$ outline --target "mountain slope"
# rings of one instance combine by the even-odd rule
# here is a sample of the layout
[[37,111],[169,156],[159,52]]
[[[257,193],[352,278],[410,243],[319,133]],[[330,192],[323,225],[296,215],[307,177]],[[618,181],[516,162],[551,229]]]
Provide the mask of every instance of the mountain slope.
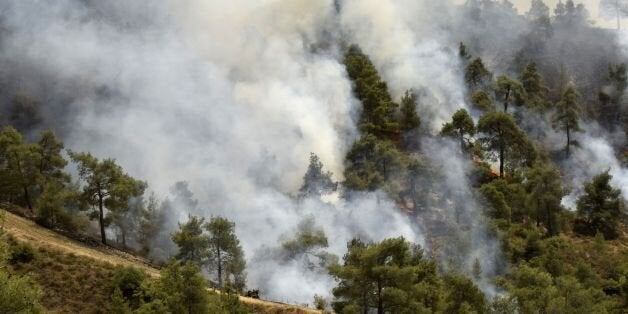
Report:
[[[85,257],[105,264],[109,264],[115,266],[131,266],[139,268],[145,271],[150,277],[158,277],[160,273],[158,269],[150,265],[148,261],[124,252],[109,247],[97,246],[91,246],[69,238],[48,229],[42,227],[29,220],[1,209],[0,210],[5,216],[4,229],[6,233],[14,238],[19,242],[24,242],[36,248],[41,252],[45,252],[56,251],[71,256]],[[321,312],[315,310],[301,307],[240,296],[240,301],[246,305],[256,313],[279,313],[312,314]]]

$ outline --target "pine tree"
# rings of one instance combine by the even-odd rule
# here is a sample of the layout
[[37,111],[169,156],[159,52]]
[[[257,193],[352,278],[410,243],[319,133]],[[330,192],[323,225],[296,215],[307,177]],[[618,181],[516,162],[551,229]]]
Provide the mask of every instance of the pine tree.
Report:
[[416,110],[417,102],[417,95],[411,90],[407,90],[401,100],[401,106],[400,110],[401,114],[400,125],[402,131],[407,132],[417,129],[420,125],[421,121]]
[[526,97],[523,87],[520,83],[505,76],[499,76],[496,83],[495,88],[495,96],[497,100],[502,102],[504,112],[508,112],[509,105],[512,103],[518,106],[520,106],[524,104]]
[[621,197],[621,191],[612,187],[610,184],[612,177],[608,171],[594,177],[590,182],[584,183],[585,194],[578,199],[577,204],[577,210],[578,218],[574,229],[579,233],[592,236],[599,232],[603,234],[606,239],[617,239],[619,222],[623,216],[623,201]]
[[553,167],[541,164],[537,164],[526,172],[526,176],[525,187],[528,193],[527,202],[528,206],[532,212],[536,213],[536,217],[537,227],[541,222],[547,229],[549,236],[555,236],[560,232],[558,221],[558,217],[563,208],[561,204],[562,198],[565,194],[561,184],[561,178],[560,171]]
[[105,208],[113,213],[125,211],[129,209],[129,200],[142,195],[147,187],[146,183],[135,179],[123,172],[122,168],[112,159],[105,159],[101,161],[88,153],[78,153],[70,151],[69,154],[72,160],[77,164],[80,177],[84,184],[82,195],[85,202],[90,205],[97,208],[96,216],[97,215],[100,228],[101,240],[103,244],[107,243],[105,228],[110,221],[110,217],[105,218]]
[[465,80],[470,91],[474,92],[484,87],[489,84],[492,79],[492,72],[488,71],[483,62],[481,58],[476,58],[468,65],[465,71]]
[[388,90],[386,83],[382,80],[370,59],[356,46],[351,46],[345,56],[344,63],[349,77],[354,84],[354,92],[357,98],[361,101],[363,108],[360,119],[360,128],[363,132],[375,134],[379,137],[389,137],[397,133],[399,129],[395,116],[398,105],[393,102]]
[[520,79],[521,83],[526,96],[526,106],[538,110],[543,110],[547,109],[549,105],[546,99],[548,89],[545,84],[539,72],[535,63],[533,61],[527,65],[522,73],[521,72]]
[[566,144],[565,149],[566,157],[570,158],[570,149],[574,142],[572,139],[572,133],[582,131],[579,124],[580,107],[578,103],[579,95],[573,86],[569,86],[565,91],[560,102],[556,106],[556,112],[553,118],[553,127],[558,130],[564,131],[566,135]]
[[457,138],[460,144],[461,151],[464,152],[469,148],[470,144],[470,137],[474,136],[476,132],[475,124],[474,124],[473,120],[469,114],[465,109],[459,109],[452,117],[452,121],[444,124],[441,131],[441,135]]
[[187,222],[183,224],[179,223],[179,230],[172,234],[172,240],[178,247],[178,252],[176,256],[176,259],[185,263],[191,262],[201,267],[205,265],[208,257],[209,241],[209,237],[203,233],[204,218],[199,218],[194,216],[190,216]]
[[233,280],[230,282],[237,290],[242,291],[245,286],[244,270],[245,266],[244,254],[241,247],[238,239],[235,233],[235,224],[224,218],[220,217],[213,217],[203,227],[208,231],[208,247],[209,251],[208,260],[212,272],[215,272],[218,285],[218,288],[223,289],[225,280]]
[[323,165],[319,158],[316,154],[312,153],[310,155],[310,162],[306,173],[303,178],[303,184],[299,190],[299,192],[302,197],[309,196],[319,196],[329,194],[337,190],[337,183],[332,180],[333,173],[323,170]]

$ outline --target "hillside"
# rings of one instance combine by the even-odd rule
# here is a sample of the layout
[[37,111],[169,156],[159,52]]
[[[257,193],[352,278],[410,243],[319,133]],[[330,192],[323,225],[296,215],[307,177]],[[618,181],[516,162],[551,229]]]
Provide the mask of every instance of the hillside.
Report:
[[[66,237],[48,229],[42,227],[27,219],[1,209],[5,216],[4,229],[7,235],[19,243],[26,243],[35,248],[42,260],[30,266],[22,265],[14,268],[14,271],[31,275],[36,282],[46,290],[46,296],[55,295],[64,297],[60,298],[52,298],[44,297],[42,303],[53,313],[88,313],[92,310],[103,309],[109,296],[99,297],[93,297],[94,300],[82,300],[78,297],[83,295],[80,290],[88,290],[90,295],[97,294],[99,284],[106,281],[116,266],[135,267],[141,269],[151,277],[159,277],[159,269],[150,266],[149,262],[141,258],[109,247],[99,246],[91,246]],[[294,314],[321,313],[318,311],[301,307],[240,296],[240,301],[246,305],[253,313],[279,313]],[[72,292],[73,287],[69,278],[76,278],[77,290]],[[48,274],[56,272],[53,277]],[[99,302],[94,302],[97,298]]]

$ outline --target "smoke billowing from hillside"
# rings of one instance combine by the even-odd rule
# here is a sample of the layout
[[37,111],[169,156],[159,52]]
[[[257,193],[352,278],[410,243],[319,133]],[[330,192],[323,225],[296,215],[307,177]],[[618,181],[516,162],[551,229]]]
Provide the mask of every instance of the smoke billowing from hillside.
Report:
[[[0,87],[32,94],[42,100],[42,124],[59,130],[68,148],[93,152],[97,157],[115,157],[130,174],[147,181],[159,195],[168,195],[169,187],[179,181],[187,181],[198,202],[198,211],[206,216],[221,215],[234,221],[249,262],[249,286],[261,288],[265,297],[286,301],[309,302],[315,293],[328,295],[333,282],[323,273],[305,270],[298,262],[278,262],[271,250],[305,218],[312,216],[330,240],[329,252],[342,256],[347,241],[356,235],[371,241],[403,235],[411,241],[426,245],[423,232],[382,194],[368,193],[350,201],[334,199],[326,203],[312,199],[299,202],[289,196],[298,190],[311,152],[315,152],[340,181],[345,153],[358,135],[356,121],[360,109],[341,61],[343,43],[357,43],[373,60],[397,100],[406,89],[416,89],[421,96],[419,107],[425,129],[434,135],[456,110],[467,107],[461,65],[456,51],[458,42],[474,39],[477,33],[493,26],[483,39],[497,68],[505,55],[518,50],[513,45],[527,29],[525,21],[515,20],[521,27],[497,32],[495,25],[506,25],[503,15],[496,15],[497,22],[459,33],[462,25],[472,25],[460,8],[445,1],[320,0],[274,0],[192,1],[158,0],[149,3],[133,0],[60,0],[56,1],[10,0],[0,5],[0,63],[10,81],[0,83]],[[443,189],[457,191],[451,202],[465,202],[464,211],[472,218],[468,251],[464,256],[470,269],[473,258],[484,257],[482,267],[488,275],[499,272],[501,258],[496,240],[490,236],[480,217],[480,208],[466,180],[456,179],[466,172],[470,162],[452,152],[449,144],[425,140],[423,144],[443,171]],[[612,147],[600,136],[575,159],[575,169],[594,158],[597,169],[612,168],[618,184],[626,186],[626,172],[612,156]],[[185,221],[191,209],[180,205],[172,220]],[[588,172],[577,175],[581,182],[595,174]]]

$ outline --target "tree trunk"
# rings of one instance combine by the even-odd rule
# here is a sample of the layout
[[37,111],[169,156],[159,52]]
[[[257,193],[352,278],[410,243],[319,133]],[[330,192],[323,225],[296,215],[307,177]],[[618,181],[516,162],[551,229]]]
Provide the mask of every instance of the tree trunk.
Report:
[[461,151],[464,155],[465,150],[464,135],[464,133],[462,129],[460,129],[459,132],[459,138],[461,147]]
[[568,126],[566,129],[567,138],[566,151],[566,156],[568,160],[570,156],[570,146],[571,142],[570,137],[570,129]]
[[546,210],[547,228],[550,236],[554,236],[554,232],[553,223],[552,225],[553,220],[551,216],[551,211],[549,208],[549,206],[546,206]]
[[222,273],[222,268],[221,251],[219,247],[217,251],[218,253],[218,283],[219,287],[222,291],[223,288]]
[[99,221],[101,236],[101,241],[105,246],[107,243],[104,222],[103,196],[99,192],[98,196],[99,200]]
[[28,191],[28,187],[27,186],[23,186],[24,196],[24,200],[29,210],[32,210],[33,208],[30,199]]
[[126,243],[126,230],[123,228],[121,228],[122,243],[123,247],[124,248],[126,249],[127,248]]
[[378,282],[378,311],[377,309],[378,314],[384,314],[384,309],[382,295],[382,289],[381,284],[382,283]]
[[502,179],[504,176],[504,172],[505,154],[505,149],[503,144],[501,145],[500,146],[499,158],[500,162],[500,171],[499,175]]

